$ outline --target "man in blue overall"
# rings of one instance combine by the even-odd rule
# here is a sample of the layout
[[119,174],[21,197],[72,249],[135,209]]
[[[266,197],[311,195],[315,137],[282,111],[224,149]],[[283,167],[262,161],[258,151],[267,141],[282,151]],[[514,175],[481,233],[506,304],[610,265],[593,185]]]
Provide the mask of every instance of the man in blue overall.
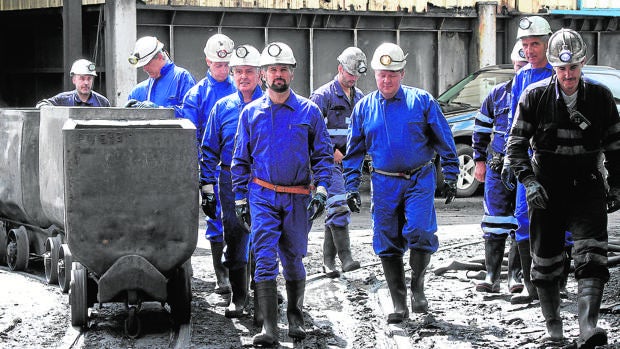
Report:
[[[278,343],[278,308],[277,291],[278,261],[282,264],[283,277],[286,281],[288,330],[288,335],[296,340],[305,338],[303,314],[303,303],[306,279],[306,272],[302,259],[307,254],[308,236],[312,221],[324,211],[333,163],[333,149],[319,108],[311,101],[294,93],[290,88],[296,61],[290,47],[282,42],[273,42],[266,46],[261,55],[261,63],[263,79],[268,89],[264,96],[248,104],[241,113],[235,142],[232,166],[232,179],[238,217],[251,226],[252,249],[256,260],[255,281],[255,292],[263,320],[262,331],[252,339],[255,346],[272,346]],[[317,190],[312,198],[310,188],[313,183]]]
[[350,117],[353,107],[363,96],[361,90],[355,86],[357,80],[367,69],[365,54],[358,47],[347,47],[338,57],[338,73],[333,80],[323,85],[313,92],[309,99],[318,105],[327,124],[328,131],[334,148],[334,164],[331,184],[328,189],[328,196],[323,249],[323,271],[329,277],[338,277],[340,273],[335,265],[335,257],[338,253],[344,272],[360,269],[360,263],[352,259],[349,234],[350,211],[346,202],[342,164],[342,160],[346,151],[346,138],[350,121]]
[[387,323],[398,323],[409,317],[403,260],[404,252],[410,251],[412,311],[422,313],[428,312],[428,303],[424,293],[424,276],[432,254],[438,250],[437,225],[434,198],[436,186],[436,175],[433,160],[436,153],[440,156],[444,177],[443,190],[447,204],[453,200],[456,194],[456,180],[459,172],[456,148],[449,126],[436,100],[427,92],[417,88],[401,85],[405,72],[406,56],[398,45],[384,42],[375,50],[371,62],[378,90],[363,97],[354,107],[348,136],[347,153],[343,159],[348,204],[352,212],[359,212],[361,203],[359,191],[362,166],[366,153],[372,157],[371,183],[372,191],[373,248],[375,253],[380,257],[395,311],[388,315]]

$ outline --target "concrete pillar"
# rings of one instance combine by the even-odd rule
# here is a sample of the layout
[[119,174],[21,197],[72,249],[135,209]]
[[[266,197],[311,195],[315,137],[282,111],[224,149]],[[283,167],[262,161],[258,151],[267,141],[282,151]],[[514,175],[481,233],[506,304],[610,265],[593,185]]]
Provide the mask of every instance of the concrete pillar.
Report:
[[487,2],[477,2],[477,7],[478,17],[477,26],[475,30],[475,39],[477,44],[478,64],[479,62],[478,69],[491,65],[496,64],[496,16],[497,2],[493,1]]
[[82,6],[81,1],[64,1],[62,14],[63,24],[63,50],[64,78],[63,87],[65,91],[71,90],[75,88],[71,82],[70,77],[70,69],[73,62],[80,58],[92,59],[89,57],[83,57],[82,24]]
[[128,63],[128,57],[133,50],[136,39],[137,28],[136,11],[136,0],[106,0],[105,5],[105,40],[106,54],[105,58],[106,66],[106,95],[113,106],[123,106],[127,100],[127,97],[132,88],[136,85],[136,69]]

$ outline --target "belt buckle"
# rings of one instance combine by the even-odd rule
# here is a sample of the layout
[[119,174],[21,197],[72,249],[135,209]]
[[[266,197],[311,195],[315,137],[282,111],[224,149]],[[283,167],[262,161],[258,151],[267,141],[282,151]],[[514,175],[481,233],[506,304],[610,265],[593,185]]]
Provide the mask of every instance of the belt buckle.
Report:
[[276,192],[278,192],[277,187],[278,189],[278,186],[274,184],[273,186],[273,190]]

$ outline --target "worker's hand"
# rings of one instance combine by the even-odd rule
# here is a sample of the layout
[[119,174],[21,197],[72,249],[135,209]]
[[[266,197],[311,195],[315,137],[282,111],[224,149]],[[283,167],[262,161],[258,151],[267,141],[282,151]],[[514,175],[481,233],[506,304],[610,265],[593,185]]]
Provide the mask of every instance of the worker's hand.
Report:
[[513,170],[512,169],[507,163],[504,163],[504,164],[501,171],[501,180],[504,186],[505,186],[507,190],[511,191],[515,190],[516,184],[516,177]]
[[144,101],[139,103],[134,107],[139,109],[154,108],[158,108],[158,105],[150,101]]
[[444,179],[444,184],[442,192],[442,196],[446,199],[444,204],[449,204],[453,201],[456,196],[457,188],[457,182],[456,180],[452,180]]
[[136,107],[137,104],[140,103],[138,100],[134,99],[131,99],[126,102],[126,104],[122,107],[127,108],[132,108]]
[[610,189],[607,194],[607,213],[612,213],[620,209],[620,188],[610,188]]
[[213,184],[206,184],[201,187],[201,196],[202,198],[201,207],[206,216],[212,219],[216,219],[216,199],[214,191],[214,187]]
[[486,162],[482,161],[475,161],[475,167],[474,176],[477,181],[482,182],[480,183],[485,182],[486,168]]
[[543,186],[538,182],[534,176],[530,176],[523,180],[523,183],[526,189],[526,196],[529,209],[546,209],[549,199],[547,194]]
[[241,225],[246,228],[247,232],[251,231],[250,230],[251,222],[251,218],[249,205],[246,198],[238,200],[235,201],[235,213],[238,220]]
[[361,200],[360,195],[358,191],[354,191],[352,192],[348,192],[346,195],[347,204],[350,210],[353,212],[359,213],[361,208]]
[[310,218],[310,222],[322,215],[325,209],[327,198],[327,193],[326,188],[322,186],[318,186],[313,197],[308,206],[307,209],[309,212],[313,212]]

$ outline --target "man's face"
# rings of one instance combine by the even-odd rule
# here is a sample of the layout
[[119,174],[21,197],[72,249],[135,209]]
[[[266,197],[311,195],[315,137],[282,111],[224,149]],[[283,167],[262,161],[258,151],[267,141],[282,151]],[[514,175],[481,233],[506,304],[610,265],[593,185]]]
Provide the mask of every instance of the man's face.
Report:
[[354,87],[359,77],[348,72],[341,66],[343,65],[339,65],[338,68],[338,80],[343,87],[346,88],[350,89]]
[[547,63],[546,55],[547,43],[543,39],[543,37],[526,37],[521,39],[522,44],[525,54],[526,58],[531,65],[535,68],[539,68],[544,67]]
[[377,87],[380,92],[384,98],[389,99],[395,96],[399,89],[404,75],[404,70],[397,71],[381,70],[375,70],[375,76]]
[[216,81],[221,82],[227,79],[228,76],[230,71],[229,64],[228,62],[213,62],[207,59],[206,61],[210,71],[211,75]]
[[161,69],[163,66],[165,62],[161,55],[161,53],[157,53],[154,57],[150,62],[143,66],[143,71],[147,73],[148,74],[150,78],[154,78],[155,79],[161,76]]
[[237,66],[232,68],[232,74],[237,88],[242,94],[251,93],[255,90],[256,86],[260,83],[260,79],[259,68],[250,66]]
[[290,66],[286,65],[272,65],[266,67],[263,71],[264,79],[267,87],[275,92],[281,93],[287,91],[293,78],[293,72]]
[[568,95],[571,95],[577,91],[580,81],[583,64],[583,60],[581,63],[571,64],[557,67],[553,67],[557,76],[557,80],[559,84],[562,91]]
[[79,95],[84,96],[90,96],[94,80],[94,76],[90,75],[84,75],[76,74],[72,76],[72,83],[74,84]]

